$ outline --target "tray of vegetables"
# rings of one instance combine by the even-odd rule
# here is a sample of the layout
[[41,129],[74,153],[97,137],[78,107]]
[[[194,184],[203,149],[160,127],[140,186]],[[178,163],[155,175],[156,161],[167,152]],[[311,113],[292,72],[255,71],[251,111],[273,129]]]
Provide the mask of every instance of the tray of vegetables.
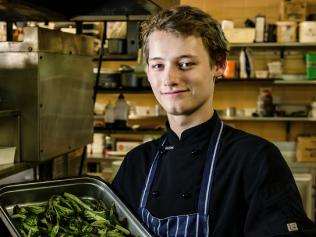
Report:
[[10,233],[14,237],[73,237],[114,237],[135,236],[148,237],[152,235],[145,229],[137,219],[111,190],[108,185],[98,178],[92,177],[79,177],[56,180],[6,185],[0,189],[0,216]]

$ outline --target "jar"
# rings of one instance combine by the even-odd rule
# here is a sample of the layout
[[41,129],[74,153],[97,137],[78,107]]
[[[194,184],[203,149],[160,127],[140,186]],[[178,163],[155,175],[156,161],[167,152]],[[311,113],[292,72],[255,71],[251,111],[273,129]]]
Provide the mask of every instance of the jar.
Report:
[[316,118],[316,101],[313,101],[311,104],[311,114],[313,118]]
[[257,112],[259,116],[269,117],[274,115],[274,106],[273,101],[272,92],[270,88],[261,88],[258,96],[257,103]]

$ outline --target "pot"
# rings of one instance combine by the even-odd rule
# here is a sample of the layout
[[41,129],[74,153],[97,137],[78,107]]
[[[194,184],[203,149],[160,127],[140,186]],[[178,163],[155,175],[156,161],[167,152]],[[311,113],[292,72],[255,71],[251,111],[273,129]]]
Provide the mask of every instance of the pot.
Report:
[[140,81],[136,76],[135,70],[130,66],[128,65],[121,65],[119,69],[119,70],[121,73],[121,86],[125,88],[138,88],[140,85]]
[[126,51],[126,40],[124,39],[108,39],[108,54],[124,54]]

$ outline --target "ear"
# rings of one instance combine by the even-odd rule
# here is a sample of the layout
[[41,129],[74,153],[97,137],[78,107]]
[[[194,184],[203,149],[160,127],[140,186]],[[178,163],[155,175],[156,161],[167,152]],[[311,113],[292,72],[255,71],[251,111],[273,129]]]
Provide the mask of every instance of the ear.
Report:
[[216,77],[220,77],[223,76],[224,72],[226,68],[227,63],[226,60],[220,63],[217,63],[215,66],[214,76]]

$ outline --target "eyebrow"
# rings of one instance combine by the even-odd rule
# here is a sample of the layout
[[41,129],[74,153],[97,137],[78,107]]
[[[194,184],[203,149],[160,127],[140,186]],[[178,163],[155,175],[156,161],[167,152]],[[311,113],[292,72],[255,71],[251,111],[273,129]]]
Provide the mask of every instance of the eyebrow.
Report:
[[[182,55],[176,58],[178,60],[184,58],[190,58],[194,59],[198,57],[197,56],[189,54],[187,55]],[[161,57],[152,57],[154,58],[149,58],[148,61],[163,60],[163,58]]]

